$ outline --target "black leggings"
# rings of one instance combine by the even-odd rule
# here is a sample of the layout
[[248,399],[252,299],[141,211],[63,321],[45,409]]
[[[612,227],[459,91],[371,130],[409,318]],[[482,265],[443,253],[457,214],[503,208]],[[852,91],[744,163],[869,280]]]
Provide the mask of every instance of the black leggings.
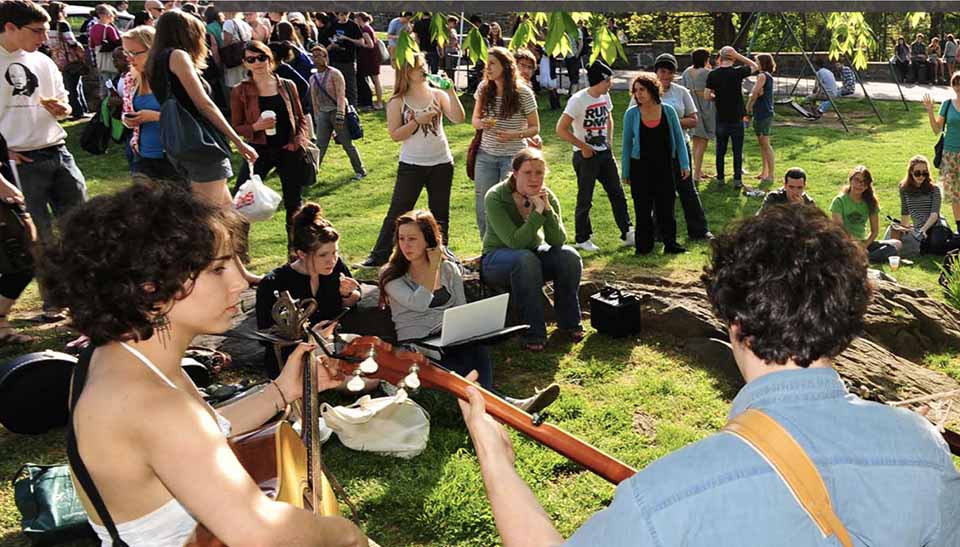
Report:
[[478,383],[485,389],[492,391],[492,362],[488,346],[481,344],[464,347],[444,350],[440,365],[465,377],[472,370],[476,370],[479,374]]
[[654,229],[652,213],[656,213],[657,228],[666,247],[676,246],[676,224],[674,212],[676,182],[671,159],[667,157],[654,160],[641,160],[631,159],[631,170],[636,176],[631,177],[631,193],[635,209],[635,237],[636,253],[649,253],[654,247]]
[[0,296],[13,300],[17,300],[22,293],[32,280],[34,275],[32,269],[27,271],[0,275]]

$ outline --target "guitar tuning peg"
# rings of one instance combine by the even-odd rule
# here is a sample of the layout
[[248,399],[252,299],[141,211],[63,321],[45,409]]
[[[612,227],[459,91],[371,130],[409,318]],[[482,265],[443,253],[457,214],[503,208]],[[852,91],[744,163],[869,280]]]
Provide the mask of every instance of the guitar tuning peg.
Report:
[[349,391],[354,392],[359,392],[363,390],[365,386],[365,383],[360,374],[361,374],[359,369],[354,372],[354,377],[347,383],[347,387]]
[[403,382],[404,386],[411,389],[415,390],[419,388],[421,384],[419,379],[418,374],[419,367],[415,365],[410,368],[410,371],[408,375],[404,377]]
[[379,366],[374,357],[375,353],[371,347],[368,357],[359,365],[359,370],[366,374],[372,374],[378,372]]

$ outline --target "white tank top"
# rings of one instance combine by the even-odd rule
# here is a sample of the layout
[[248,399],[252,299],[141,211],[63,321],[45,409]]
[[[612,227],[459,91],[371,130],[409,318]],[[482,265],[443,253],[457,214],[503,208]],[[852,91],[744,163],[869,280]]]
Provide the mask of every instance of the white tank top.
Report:
[[417,114],[432,108],[441,113],[428,125],[418,125],[416,131],[401,144],[399,161],[408,164],[422,166],[430,166],[453,162],[453,158],[443,127],[443,114],[439,101],[435,98],[430,106],[418,109],[409,105],[404,96],[402,108],[402,116],[403,124],[409,123]]
[[[174,498],[156,510],[134,520],[115,524],[119,535],[130,547],[180,547],[186,544],[193,536],[197,523],[196,519]],[[176,385],[168,378],[143,354],[125,343],[121,342],[122,346],[142,362],[172,388],[177,389]],[[103,547],[112,546],[113,543],[107,528],[89,521],[100,540]],[[232,427],[229,421],[214,411],[220,430],[228,438]]]

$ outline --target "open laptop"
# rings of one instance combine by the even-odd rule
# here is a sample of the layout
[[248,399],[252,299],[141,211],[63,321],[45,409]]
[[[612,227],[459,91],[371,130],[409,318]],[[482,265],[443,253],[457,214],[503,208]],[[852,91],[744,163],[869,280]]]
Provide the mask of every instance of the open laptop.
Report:
[[509,298],[509,294],[507,293],[446,309],[443,316],[441,335],[429,338],[417,343],[436,348],[440,348],[454,345],[475,338],[482,338],[487,335],[501,331],[505,324]]

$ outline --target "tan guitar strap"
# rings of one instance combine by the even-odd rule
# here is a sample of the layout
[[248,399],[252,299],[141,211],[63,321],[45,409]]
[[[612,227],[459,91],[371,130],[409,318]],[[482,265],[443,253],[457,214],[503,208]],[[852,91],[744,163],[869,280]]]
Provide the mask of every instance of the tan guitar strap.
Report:
[[756,409],[749,409],[737,416],[726,425],[723,430],[740,438],[762,456],[775,470],[791,491],[795,498],[819,528],[825,538],[835,534],[844,547],[853,547],[849,533],[834,511],[827,488],[815,465],[803,449],[785,428],[768,415]]

